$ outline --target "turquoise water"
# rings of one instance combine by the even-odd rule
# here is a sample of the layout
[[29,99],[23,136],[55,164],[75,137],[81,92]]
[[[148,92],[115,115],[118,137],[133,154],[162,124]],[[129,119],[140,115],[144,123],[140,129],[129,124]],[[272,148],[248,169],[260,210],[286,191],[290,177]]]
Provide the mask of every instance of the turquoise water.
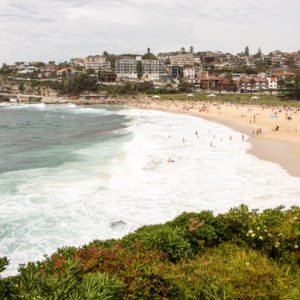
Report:
[[107,109],[103,108],[87,107],[78,108],[71,105],[63,106],[50,106],[46,108],[43,104],[27,106],[22,107],[14,106],[0,108],[0,173],[18,170],[55,167],[67,162],[80,160],[81,156],[73,152],[88,146],[94,143],[100,143],[117,137],[113,131],[126,127],[122,124],[125,122],[124,116],[113,113],[119,109],[111,108]]

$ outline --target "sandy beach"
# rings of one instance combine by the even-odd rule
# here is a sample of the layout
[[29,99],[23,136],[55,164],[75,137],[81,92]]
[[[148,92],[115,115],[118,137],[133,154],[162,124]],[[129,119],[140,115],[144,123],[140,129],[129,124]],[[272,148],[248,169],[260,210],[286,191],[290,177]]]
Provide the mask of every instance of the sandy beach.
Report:
[[261,159],[271,161],[277,163],[289,173],[290,175],[300,177],[300,108],[294,108],[272,107],[253,105],[242,105],[226,103],[212,102],[180,101],[167,101],[148,99],[142,100],[127,100],[127,106],[133,108],[152,109],[177,113],[189,114],[207,119],[227,126],[237,131],[241,132],[241,139],[246,139],[245,135],[249,137],[248,140],[253,147],[248,152]]

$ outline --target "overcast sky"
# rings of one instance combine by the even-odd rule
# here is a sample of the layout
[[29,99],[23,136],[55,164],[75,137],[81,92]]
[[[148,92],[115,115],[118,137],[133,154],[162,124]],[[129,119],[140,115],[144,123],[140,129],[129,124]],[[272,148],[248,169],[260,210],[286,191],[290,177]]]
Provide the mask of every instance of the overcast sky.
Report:
[[6,62],[50,60],[63,61],[73,57],[84,57],[90,54],[100,54],[105,50],[111,53],[145,53],[147,48],[151,47],[151,52],[178,50],[183,46],[187,48],[193,44],[196,51],[215,50],[238,53],[248,44],[251,52],[256,52],[258,47],[262,48],[263,52],[268,52],[272,50],[295,51],[300,49],[300,0],[0,0],[0,63]]

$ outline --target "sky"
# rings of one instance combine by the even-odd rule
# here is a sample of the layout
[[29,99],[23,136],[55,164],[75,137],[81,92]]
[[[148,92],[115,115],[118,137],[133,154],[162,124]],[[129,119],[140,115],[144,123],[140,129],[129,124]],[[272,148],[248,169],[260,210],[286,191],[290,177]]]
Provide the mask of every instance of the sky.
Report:
[[0,62],[12,63],[16,61],[46,61],[54,60],[58,62],[66,61],[72,58],[100,54],[104,51],[117,54],[126,53],[133,53],[144,54],[149,46],[153,53],[178,50],[182,47],[188,49],[192,45],[196,51],[204,51],[209,50],[236,53],[241,52],[247,44],[253,54],[260,46],[264,54],[277,49],[284,51],[296,51],[300,49],[300,0],[121,0],[0,0]]

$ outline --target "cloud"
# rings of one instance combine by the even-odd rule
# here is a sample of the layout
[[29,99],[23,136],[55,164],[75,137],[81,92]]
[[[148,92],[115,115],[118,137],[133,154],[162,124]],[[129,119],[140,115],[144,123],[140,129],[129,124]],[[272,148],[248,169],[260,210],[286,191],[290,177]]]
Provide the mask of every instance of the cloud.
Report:
[[298,17],[296,12],[300,10],[300,4],[298,0],[229,0],[188,0],[78,0],[0,0],[0,62],[13,62],[17,60],[65,60],[71,57],[100,53],[105,50],[118,53],[125,52],[145,52],[146,47],[151,47],[155,52],[176,49],[181,47],[193,45],[196,50],[217,50],[237,52],[247,45],[254,50],[260,46],[267,51],[279,48],[286,50],[296,50],[300,43],[300,37],[291,34],[300,25]]

